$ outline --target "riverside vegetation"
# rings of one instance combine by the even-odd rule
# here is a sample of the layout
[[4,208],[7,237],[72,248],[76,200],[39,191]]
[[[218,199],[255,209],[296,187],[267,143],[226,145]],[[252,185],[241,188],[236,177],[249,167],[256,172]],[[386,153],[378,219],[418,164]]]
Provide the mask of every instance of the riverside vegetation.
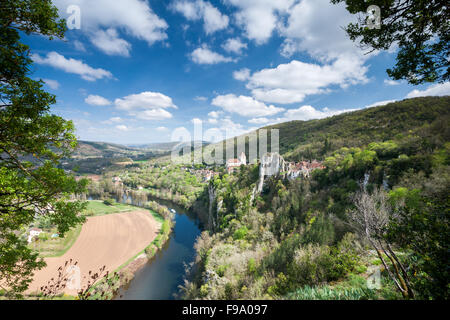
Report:
[[[141,203],[150,208],[158,205],[152,198],[170,200],[194,211],[204,223],[206,229],[196,243],[196,266],[183,287],[184,298],[226,299],[447,299],[448,295],[449,199],[449,97],[429,98],[412,99],[320,120],[290,122],[274,126],[280,130],[280,151],[286,159],[293,161],[317,159],[324,162],[325,170],[315,170],[310,178],[286,179],[282,174],[266,179],[262,192],[253,199],[254,189],[259,179],[259,164],[243,166],[234,174],[227,174],[221,167],[211,168],[220,173],[207,182],[198,174],[205,165],[189,167],[156,161],[151,161],[128,165],[126,169],[107,171],[101,180],[90,185],[90,192],[103,197],[128,195],[132,203]],[[366,279],[377,269],[381,270],[380,287],[369,289]],[[361,227],[361,217],[370,217],[372,224]],[[111,183],[114,176],[121,176],[122,185]]]

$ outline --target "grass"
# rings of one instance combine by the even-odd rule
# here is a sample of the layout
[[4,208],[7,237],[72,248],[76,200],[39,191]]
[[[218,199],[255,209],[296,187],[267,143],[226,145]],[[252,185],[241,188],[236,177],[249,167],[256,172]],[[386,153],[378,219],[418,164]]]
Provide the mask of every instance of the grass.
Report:
[[112,205],[107,205],[102,202],[104,201],[98,200],[87,201],[87,207],[83,213],[84,215],[89,216],[97,216],[116,213],[125,212],[129,211],[140,210],[140,208],[136,208],[136,207],[125,204],[120,203],[116,203]]
[[[80,233],[82,228],[81,223],[75,227],[71,229],[67,232],[63,238],[51,238],[47,240],[38,240],[37,242],[33,242],[28,246],[32,249],[38,251],[41,257],[59,257],[65,254],[71,247],[77,239]],[[56,229],[53,229],[49,234],[56,233]]]

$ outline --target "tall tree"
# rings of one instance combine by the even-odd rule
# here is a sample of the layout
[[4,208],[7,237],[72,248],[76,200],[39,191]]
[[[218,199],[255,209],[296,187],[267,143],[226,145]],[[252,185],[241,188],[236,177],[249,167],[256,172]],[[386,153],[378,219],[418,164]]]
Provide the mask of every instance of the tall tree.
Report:
[[443,0],[330,0],[334,4],[344,2],[348,11],[353,14],[366,13],[370,5],[377,5],[380,9],[380,28],[374,28],[369,26],[366,19],[361,17],[358,22],[349,24],[346,28],[347,33],[353,41],[359,41],[362,47],[374,50],[386,50],[396,45],[398,46],[397,61],[395,66],[387,71],[388,75],[395,80],[405,79],[412,84],[419,84],[427,82],[444,82],[450,80],[450,62],[449,58],[450,46],[450,9],[447,1]]
[[64,20],[59,19],[57,10],[52,4],[51,0],[2,0],[0,7],[0,286],[12,297],[18,297],[27,289],[35,270],[42,268],[45,264],[36,253],[29,249],[26,242],[20,235],[34,220],[36,216],[46,215],[62,235],[76,224],[84,220],[79,213],[84,207],[83,203],[75,201],[68,201],[71,194],[82,192],[86,186],[86,181],[77,182],[73,176],[68,176],[58,165],[61,159],[67,156],[73,151],[77,144],[72,123],[50,113],[50,106],[56,102],[55,96],[42,90],[43,82],[32,80],[30,76],[31,61],[29,47],[20,41],[21,34],[63,38],[66,28]]

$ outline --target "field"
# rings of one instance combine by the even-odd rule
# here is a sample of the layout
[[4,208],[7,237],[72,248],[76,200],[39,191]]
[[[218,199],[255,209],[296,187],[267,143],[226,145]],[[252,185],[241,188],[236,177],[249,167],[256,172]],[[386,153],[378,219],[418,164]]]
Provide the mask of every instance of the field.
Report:
[[96,200],[91,200],[93,201],[88,201],[88,204],[86,209],[84,213],[87,216],[96,216],[108,214],[124,212],[133,211],[137,209],[137,207],[134,207],[126,204],[116,203],[112,205],[107,205],[102,202],[104,201]]
[[[39,241],[33,242],[28,246],[39,253],[40,257],[58,257],[64,255],[76,241],[82,229],[82,225],[77,225],[77,226],[68,231],[63,238],[58,237],[56,238],[50,238],[47,240],[39,239]],[[50,235],[57,232],[56,228],[47,233]]]
[[[66,261],[72,259],[80,269],[82,286],[86,286],[89,271],[96,272],[102,267],[106,265],[106,270],[112,272],[143,250],[155,239],[161,226],[160,222],[156,220],[150,212],[145,210],[136,210],[134,211],[89,217],[84,225],[78,238],[74,244],[65,254],[60,257],[52,258],[44,258],[48,266],[35,273],[33,282],[30,284],[28,293],[32,293],[38,291],[41,286],[46,285],[51,278],[56,278],[58,274],[57,270],[60,266],[64,266]],[[66,289],[66,294],[76,294],[76,290],[72,289]]]

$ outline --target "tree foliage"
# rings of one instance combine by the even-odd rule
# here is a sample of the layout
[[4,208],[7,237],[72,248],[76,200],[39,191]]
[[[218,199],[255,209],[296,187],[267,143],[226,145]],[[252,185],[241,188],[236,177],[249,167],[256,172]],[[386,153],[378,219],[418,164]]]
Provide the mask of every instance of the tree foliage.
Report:
[[396,66],[387,70],[388,75],[396,80],[405,79],[412,84],[419,84],[427,82],[444,82],[450,80],[450,63],[448,57],[450,50],[450,9],[447,1],[443,0],[330,0],[334,3],[345,2],[348,11],[353,14],[365,13],[370,5],[377,5],[381,10],[381,28],[369,28],[365,19],[360,18],[358,22],[349,24],[346,28],[347,33],[353,41],[358,40],[363,48],[369,48],[373,50],[386,50],[397,44],[398,49]]
[[62,234],[84,219],[77,214],[83,209],[84,204],[77,202],[68,202],[69,195],[83,191],[86,185],[85,181],[78,182],[73,178],[57,167],[61,159],[69,155],[76,146],[73,123],[50,113],[50,106],[56,102],[55,96],[42,90],[43,82],[30,79],[30,68],[32,64],[29,47],[20,42],[20,33],[62,38],[65,31],[65,21],[58,18],[57,10],[50,0],[4,0],[0,7],[0,241],[0,285],[12,295],[17,295],[26,290],[34,270],[44,267],[44,262],[39,260],[36,253],[32,252],[20,238],[20,233],[34,220],[35,216],[45,215],[58,227],[58,231]]

